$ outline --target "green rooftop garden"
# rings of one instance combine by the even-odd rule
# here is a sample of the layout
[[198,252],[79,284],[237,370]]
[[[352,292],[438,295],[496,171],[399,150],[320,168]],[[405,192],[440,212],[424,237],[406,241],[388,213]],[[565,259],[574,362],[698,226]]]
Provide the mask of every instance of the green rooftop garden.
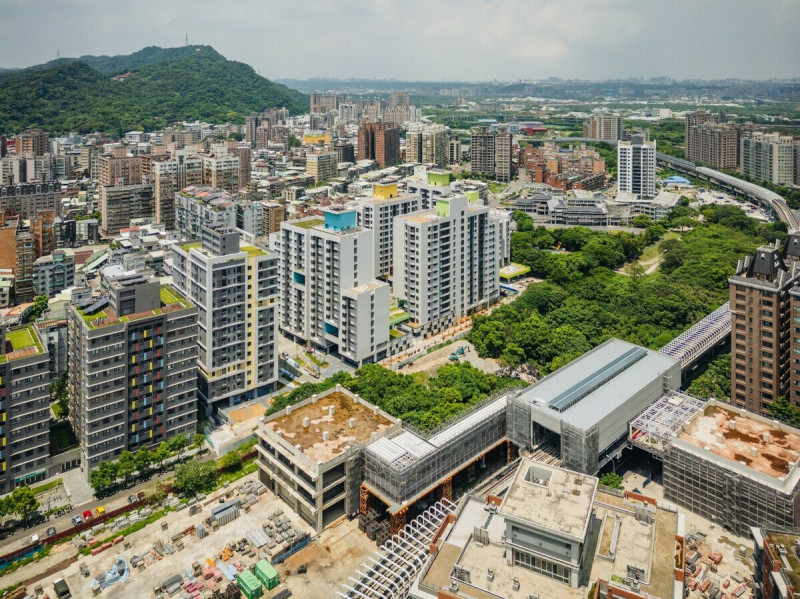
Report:
[[324,224],[324,219],[320,218],[313,218],[313,219],[297,221],[290,224],[294,226],[301,227],[299,228],[309,229],[314,227],[319,226]]
[[[32,347],[36,349],[38,353],[42,353],[43,349],[32,326],[28,325],[20,328],[10,329],[6,335],[6,340],[11,343],[12,351],[17,351],[27,349]],[[7,360],[6,355],[2,355],[3,361]]]
[[401,309],[395,308],[390,311],[390,326],[394,326],[410,319],[409,314]]
[[179,246],[183,251],[188,252],[193,248],[198,248],[201,246],[201,242],[197,241],[199,242],[194,242],[183,244]]
[[178,303],[182,304],[185,308],[191,306],[187,300],[171,287],[167,285],[162,285],[160,289],[160,299],[162,304],[167,305]]
[[257,256],[266,255],[265,251],[255,246],[250,245],[240,246],[240,250],[247,252],[251,256]]

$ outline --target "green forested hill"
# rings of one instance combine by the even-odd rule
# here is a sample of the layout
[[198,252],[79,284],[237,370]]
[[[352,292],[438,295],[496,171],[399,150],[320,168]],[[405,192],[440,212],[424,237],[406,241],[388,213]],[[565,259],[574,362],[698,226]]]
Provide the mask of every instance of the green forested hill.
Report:
[[[86,57],[87,61],[63,59],[21,71],[5,71],[0,76],[0,133],[13,134],[27,127],[40,127],[52,133],[101,131],[119,133],[133,129],[153,130],[173,121],[198,119],[216,122],[242,122],[247,113],[273,107],[287,107],[293,114],[308,110],[308,96],[262,77],[246,64],[227,60],[207,45],[168,49],[152,47],[127,56],[103,57]],[[135,74],[123,82],[111,81],[110,74],[131,71]]]

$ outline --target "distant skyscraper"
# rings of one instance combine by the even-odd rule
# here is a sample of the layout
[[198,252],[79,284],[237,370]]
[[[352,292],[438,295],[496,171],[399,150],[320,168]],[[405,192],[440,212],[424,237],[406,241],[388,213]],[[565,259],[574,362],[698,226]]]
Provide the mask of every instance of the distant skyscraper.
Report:
[[445,167],[448,162],[448,134],[445,126],[437,124],[429,125],[411,124],[406,135],[406,163],[434,164],[439,167]]
[[800,142],[788,136],[784,136],[777,133],[764,133],[756,132],[749,136],[742,137],[740,144],[740,169],[742,174],[748,176],[757,181],[766,181],[773,184],[789,186],[800,180],[797,171],[797,162],[800,151]]
[[686,143],[687,150],[686,158],[691,161],[708,165],[718,169],[734,169],[738,167],[739,143],[739,133],[735,126],[708,123],[690,126]]
[[698,125],[707,124],[720,124],[720,115],[707,112],[705,109],[692,112],[687,112],[685,119],[685,140],[684,144],[685,150],[685,157],[689,160],[696,160],[696,152],[695,147],[697,143],[695,137],[692,133],[692,128]]
[[583,123],[583,136],[587,138],[617,141],[623,138],[623,119],[619,115],[602,112],[591,116]]
[[512,167],[512,152],[513,138],[507,127],[500,125],[495,137],[495,164],[494,171],[497,181],[507,183],[511,181],[513,172]]
[[400,130],[394,123],[368,122],[361,125],[358,132],[358,160],[371,159],[376,160],[382,168],[395,165],[399,162],[400,154]]
[[448,150],[448,165],[459,165],[461,160],[461,155],[462,151],[460,138],[454,135],[450,137],[449,141]]
[[403,107],[407,107],[411,105],[409,93],[405,91],[393,91],[390,96],[389,101],[389,108]]
[[502,182],[509,182],[512,177],[512,150],[513,138],[507,127],[501,125],[496,132],[491,131],[486,127],[474,130],[471,135],[471,172],[479,174],[492,175]]
[[635,136],[629,141],[618,141],[618,148],[617,164],[618,172],[618,190],[633,193],[640,197],[654,197],[655,191],[656,141],[646,142],[639,136]]
[[27,130],[23,133],[17,136],[15,144],[16,156],[23,156],[29,154],[36,156],[41,156],[49,152],[49,142],[48,133],[39,129]]

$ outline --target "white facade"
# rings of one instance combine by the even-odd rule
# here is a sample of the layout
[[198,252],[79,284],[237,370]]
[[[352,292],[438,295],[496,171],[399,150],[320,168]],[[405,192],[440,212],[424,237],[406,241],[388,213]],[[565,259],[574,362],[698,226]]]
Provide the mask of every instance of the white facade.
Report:
[[655,196],[656,146],[656,141],[645,142],[640,136],[635,136],[629,141],[618,141],[617,167],[618,171],[618,190],[635,194],[639,197],[651,197]]
[[782,136],[777,133],[766,134],[757,132],[750,137],[743,137],[740,143],[740,172],[758,182],[765,181],[779,185],[791,185],[798,180],[797,166],[796,161],[800,153],[800,143],[789,136]]
[[491,215],[487,207],[470,204],[466,195],[454,195],[436,198],[434,209],[394,218],[394,273],[393,280],[395,296],[406,301],[406,310],[417,333],[427,334],[450,325],[473,310],[487,305],[499,296],[499,220]]
[[379,277],[386,276],[392,272],[393,264],[393,245],[394,221],[395,217],[422,210],[421,199],[420,195],[404,195],[385,199],[379,198],[366,199],[358,206],[359,214],[358,224],[364,228],[374,230],[374,263],[375,267],[374,276]]
[[281,300],[280,329],[293,337],[338,354],[348,362],[358,365],[383,359],[388,356],[389,334],[389,285],[374,279],[374,231],[358,227],[356,208],[336,206],[326,209],[324,218],[314,217],[282,223],[276,246],[280,253],[280,286]]

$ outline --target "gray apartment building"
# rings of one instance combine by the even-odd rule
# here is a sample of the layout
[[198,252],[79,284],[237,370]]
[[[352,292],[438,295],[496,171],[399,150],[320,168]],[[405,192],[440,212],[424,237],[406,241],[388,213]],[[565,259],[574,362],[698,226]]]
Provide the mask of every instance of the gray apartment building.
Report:
[[214,229],[202,227],[199,241],[173,246],[173,284],[198,307],[198,372],[199,398],[208,413],[217,407],[226,407],[261,396],[274,390],[278,375],[277,360],[278,290],[278,256],[256,246],[241,243],[237,231],[226,228]]
[[144,273],[136,273],[104,281],[107,293],[102,296],[83,300],[68,306],[69,345],[68,350],[70,401],[70,417],[80,445],[81,457],[86,477],[101,461],[114,460],[124,450],[137,451],[140,447],[151,448],[178,434],[193,434],[196,429],[197,394],[197,308],[171,287],[161,285],[156,278]]
[[8,185],[0,186],[0,210],[4,211],[8,210],[24,219],[31,219],[41,211],[54,211],[57,217],[61,215],[61,186],[56,180],[48,183],[29,183],[18,185]]
[[32,324],[7,330],[0,326],[0,346],[3,356],[0,365],[0,494],[8,493],[17,486],[37,482],[46,478],[49,458],[49,439],[50,397],[49,393],[50,373],[47,347],[36,328]]
[[45,295],[51,298],[61,291],[74,285],[75,277],[75,270],[74,251],[70,249],[59,249],[47,256],[42,256],[35,261],[33,267],[33,283],[35,295]]

